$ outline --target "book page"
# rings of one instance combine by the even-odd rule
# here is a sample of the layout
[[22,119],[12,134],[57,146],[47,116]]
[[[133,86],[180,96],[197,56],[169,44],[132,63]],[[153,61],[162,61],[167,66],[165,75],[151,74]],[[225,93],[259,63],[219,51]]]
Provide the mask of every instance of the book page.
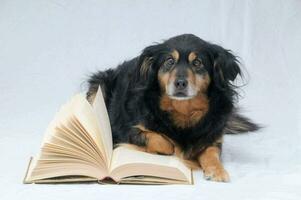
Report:
[[73,107],[71,112],[82,126],[85,130],[86,133],[88,133],[96,144],[98,148],[102,153],[102,155],[105,159],[106,164],[109,165],[111,159],[106,152],[106,147],[105,142],[103,139],[103,134],[102,127],[100,127],[100,125],[93,109],[89,102],[88,102],[84,96],[84,95],[80,94],[76,95],[76,106]]
[[[84,129],[76,131],[80,134],[84,130],[84,134],[86,133],[96,145],[97,150],[101,152],[102,156],[104,157],[106,156],[104,148],[103,140],[102,140],[100,128],[98,124],[97,119],[91,106],[86,99],[83,94],[78,94],[73,96],[70,101],[63,105],[56,114],[54,118],[47,128],[42,144],[46,143],[50,141],[57,128],[67,124],[74,125],[79,125]],[[74,123],[74,118],[80,123]],[[74,127],[69,127],[69,129],[74,129]],[[106,157],[104,161],[108,160]]]
[[155,185],[172,184],[192,184],[191,182],[187,181],[183,181],[174,179],[170,179],[158,177],[146,176],[131,176],[133,177],[129,177],[121,178],[123,179],[119,182],[122,184],[133,184],[150,185]]
[[113,150],[113,156],[111,166],[111,173],[112,178],[119,182],[122,178],[132,176],[150,176],[160,178],[179,180],[183,182],[191,183],[191,170],[180,161],[177,157],[173,156],[156,155],[127,148],[127,147],[120,146]]
[[[48,183],[52,183],[57,182],[56,180],[64,177],[66,178],[72,176],[77,176],[79,182],[80,181],[93,180],[97,180],[102,179],[108,175],[96,167],[88,165],[84,163],[78,162],[74,162],[71,160],[64,160],[60,163],[57,162],[57,160],[52,161],[47,159],[37,160],[33,158],[32,162],[30,164],[23,183],[37,183],[41,182]],[[38,165],[35,163],[39,163]],[[64,181],[57,181],[62,182]]]
[[113,149],[113,145],[111,129],[110,122],[104,99],[101,88],[99,87],[94,100],[93,105],[93,110],[97,119],[98,124],[101,129],[100,131],[101,131],[100,135],[102,138],[103,143],[105,147],[104,148],[106,154],[109,159],[110,160],[111,160]]
[[108,175],[108,165],[110,161],[106,155],[104,149],[105,148],[101,136],[101,132],[94,112],[91,105],[90,105],[83,94],[77,94],[70,101],[63,105],[47,128],[40,152],[33,160],[29,172],[28,180],[34,181],[57,176],[63,176],[76,175],[87,176],[96,178],[100,178]]

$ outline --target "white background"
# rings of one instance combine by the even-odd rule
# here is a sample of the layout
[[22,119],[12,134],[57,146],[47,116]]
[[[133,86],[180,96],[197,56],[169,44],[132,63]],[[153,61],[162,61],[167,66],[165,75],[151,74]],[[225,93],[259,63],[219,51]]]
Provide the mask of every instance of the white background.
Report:
[[[300,106],[301,94],[300,90],[301,64],[301,1],[282,0],[248,1],[231,0],[183,1],[170,0],[166,1],[145,1],[131,0],[126,1],[74,0],[29,0],[25,1],[1,0],[0,5],[0,189],[0,199],[83,199],[200,199],[301,199],[301,117]],[[243,88],[240,104],[244,109],[245,114],[267,127],[260,132],[246,135],[226,136],[223,154],[224,163],[231,176],[231,183],[214,183],[203,180],[201,171],[195,173],[195,186],[104,186],[96,184],[62,185],[23,185],[22,181],[29,157],[37,153],[46,127],[60,105],[76,92],[85,91],[84,83],[88,75],[98,69],[113,67],[125,60],[137,56],[146,45],[183,33],[193,33],[204,39],[221,45],[232,50],[240,56],[244,67],[248,72],[249,84]]]

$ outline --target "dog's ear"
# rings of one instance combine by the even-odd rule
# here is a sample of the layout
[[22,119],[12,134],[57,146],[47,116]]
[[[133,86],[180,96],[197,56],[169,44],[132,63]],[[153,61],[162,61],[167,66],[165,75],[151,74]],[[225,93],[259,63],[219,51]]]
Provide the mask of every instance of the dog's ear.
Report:
[[221,47],[216,45],[214,49],[215,51],[214,55],[213,74],[213,79],[215,83],[218,87],[223,89],[229,85],[229,81],[234,81],[237,76],[241,74],[241,70],[239,66],[239,63],[235,55],[232,54],[231,51],[225,49]]
[[162,49],[162,44],[157,44],[145,48],[142,53],[139,57],[137,71],[137,78],[140,80],[145,80],[149,78],[154,71],[154,65]]

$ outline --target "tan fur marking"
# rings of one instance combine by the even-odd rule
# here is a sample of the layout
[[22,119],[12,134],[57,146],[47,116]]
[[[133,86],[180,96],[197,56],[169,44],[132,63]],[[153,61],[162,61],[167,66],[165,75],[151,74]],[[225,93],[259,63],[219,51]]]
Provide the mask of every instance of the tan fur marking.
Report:
[[191,86],[192,85],[195,88],[197,92],[201,92],[204,93],[207,89],[209,85],[210,81],[210,78],[208,74],[207,73],[202,75],[196,74],[190,69],[187,69],[187,80]]
[[141,124],[138,124],[134,126],[133,127],[138,129],[142,131],[151,131],[147,129]]
[[198,158],[199,164],[200,164],[202,169],[204,172],[204,177],[209,180],[217,181],[222,182],[227,182],[230,180],[227,172],[224,168],[220,160],[220,150],[219,148],[214,146],[210,146],[201,153]]
[[174,58],[176,62],[179,60],[180,55],[178,51],[177,50],[173,50],[171,54],[173,58]]
[[224,77],[222,70],[221,71],[220,67],[217,66],[217,62],[215,61],[213,66],[216,71],[218,71],[219,74],[222,80],[225,80]]
[[170,112],[175,125],[179,127],[184,128],[190,127],[198,123],[207,112],[209,108],[209,102],[206,96],[202,95],[199,95],[192,99],[186,100],[179,100],[171,99],[166,95],[164,95],[161,99],[160,103],[160,107],[162,110]]
[[147,152],[154,153],[158,153],[163,154],[170,155],[174,153],[174,147],[172,143],[171,143],[161,135],[157,133],[153,132],[148,132],[143,134],[146,134],[147,142]]
[[174,145],[172,141],[168,138],[162,134],[160,133],[155,132],[145,128],[143,125],[139,124],[135,126],[133,126],[141,130],[141,134],[144,134],[146,138],[146,144],[145,151],[151,153],[156,153],[169,155],[174,154]]
[[197,58],[197,56],[195,52],[191,52],[188,57],[188,60],[190,63]]
[[204,76],[196,75],[195,84],[195,86],[199,92],[205,92],[207,90],[211,80],[210,79],[209,75],[207,74],[202,75]]
[[166,87],[167,87],[170,75],[169,73],[159,73],[158,76],[159,81],[161,89],[164,93],[166,91]]
[[196,85],[195,81],[196,83],[196,76],[191,69],[187,69],[187,80],[189,83],[189,84],[194,86],[195,85]]
[[152,65],[153,59],[152,57],[147,57],[147,59],[146,57],[141,65],[140,72],[140,73],[142,76],[146,76],[148,70],[149,70],[151,63]]
[[167,73],[160,73],[159,72],[158,77],[160,84],[160,86],[164,93],[167,89],[168,85],[170,82],[174,82],[175,78],[176,80],[176,76],[177,70],[175,69],[174,68],[171,72]]

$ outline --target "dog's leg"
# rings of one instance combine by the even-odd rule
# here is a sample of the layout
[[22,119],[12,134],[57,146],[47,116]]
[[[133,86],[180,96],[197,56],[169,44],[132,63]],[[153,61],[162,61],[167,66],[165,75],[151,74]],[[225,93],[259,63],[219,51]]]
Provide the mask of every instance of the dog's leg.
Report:
[[166,138],[160,134],[153,132],[145,132],[142,134],[145,134],[146,138],[146,151],[151,153],[155,153],[162,154],[170,155],[174,153],[174,145]]
[[[143,148],[145,152],[160,154],[170,155],[174,153],[174,144],[167,138],[161,134],[147,129],[144,126],[140,125],[135,126],[135,128],[140,131],[137,132],[139,132],[137,136],[136,134],[134,138],[135,142],[132,139],[132,143],[136,143],[135,141],[139,141],[140,145],[139,146]],[[143,145],[140,144],[142,144],[141,141],[143,141]]]
[[229,182],[229,176],[227,172],[224,168],[220,160],[220,156],[221,148],[218,146],[214,145],[206,148],[198,157],[198,161],[203,171],[205,179],[210,180],[221,182]]

